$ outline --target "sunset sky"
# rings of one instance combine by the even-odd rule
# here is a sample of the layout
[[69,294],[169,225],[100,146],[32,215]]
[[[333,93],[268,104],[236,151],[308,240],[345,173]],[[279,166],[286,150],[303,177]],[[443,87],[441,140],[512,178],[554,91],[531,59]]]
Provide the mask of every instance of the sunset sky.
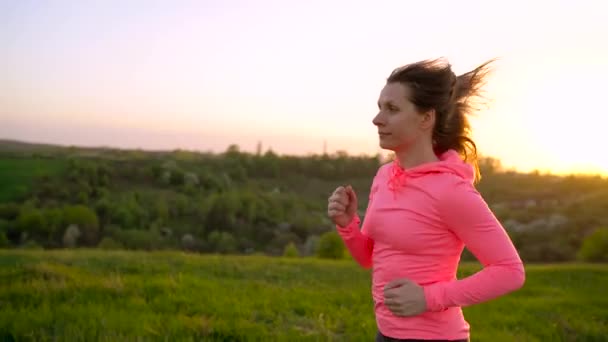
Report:
[[505,166],[523,171],[537,169],[554,173],[586,172],[608,174],[608,153],[605,149],[608,115],[608,9],[604,1],[268,1],[221,0],[213,1],[46,1],[0,0],[0,138],[72,145],[157,149],[187,149],[221,151],[234,142],[246,151],[254,151],[258,141],[281,154],[321,153],[326,140],[328,151],[345,150],[352,154],[379,152],[376,130],[371,121],[376,112],[376,100],[388,74],[397,66],[428,58],[446,56],[460,74],[491,58],[500,58],[487,89],[492,105],[473,119],[475,138],[481,153],[499,158]]

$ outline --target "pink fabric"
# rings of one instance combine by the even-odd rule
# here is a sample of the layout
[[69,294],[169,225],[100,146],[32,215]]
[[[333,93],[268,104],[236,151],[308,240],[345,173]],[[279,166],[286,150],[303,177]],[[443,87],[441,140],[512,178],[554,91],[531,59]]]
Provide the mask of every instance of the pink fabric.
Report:
[[[362,229],[357,215],[347,227],[336,227],[344,242],[354,259],[365,268],[372,267],[372,294],[378,328],[383,334],[394,338],[429,339],[469,339],[469,325],[464,318],[461,307],[481,303],[521,288],[526,278],[522,262],[510,239],[483,199],[473,186],[473,168],[462,161],[457,152],[451,150],[441,155],[439,161],[425,164],[409,169],[403,169],[396,161],[380,167],[372,183],[369,202]],[[383,288],[388,282],[400,278],[407,278],[423,286],[427,304],[427,312],[413,317],[397,317],[383,303]],[[465,246],[473,253],[483,266],[482,271],[462,279],[457,279],[456,274],[460,256]]]

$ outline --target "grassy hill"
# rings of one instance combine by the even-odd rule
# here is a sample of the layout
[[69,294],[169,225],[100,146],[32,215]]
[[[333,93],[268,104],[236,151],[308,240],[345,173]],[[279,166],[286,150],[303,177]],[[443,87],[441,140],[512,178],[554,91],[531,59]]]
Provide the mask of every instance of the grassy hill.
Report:
[[[371,299],[369,274],[350,261],[334,261],[305,258],[292,259],[257,256],[226,256],[187,254],[176,252],[108,252],[92,250],[36,251],[5,251],[0,252],[0,339],[22,341],[140,341],[368,341],[372,340],[376,330]],[[472,329],[472,341],[608,341],[608,297],[605,292],[608,281],[608,265],[563,264],[559,265],[527,265],[527,282],[521,290],[500,299],[463,309]],[[459,278],[479,270],[478,264],[466,263],[460,266]]]
[[[334,230],[326,215],[326,198],[339,185],[351,183],[358,193],[360,214],[364,215],[372,179],[381,162],[377,156],[351,156],[342,152],[330,155],[280,156],[269,150],[254,154],[240,152],[238,146],[231,146],[223,153],[206,153],[190,151],[151,151],[71,147],[0,141],[0,246],[56,248],[74,246],[86,247],[105,246],[133,249],[186,249],[206,253],[253,254],[281,255],[288,244],[294,244],[302,255],[313,255],[320,236]],[[585,239],[593,232],[608,225],[608,180],[598,176],[560,176],[514,172],[502,169],[499,162],[491,158],[481,158],[482,181],[476,186],[514,241],[525,261],[574,261]]]

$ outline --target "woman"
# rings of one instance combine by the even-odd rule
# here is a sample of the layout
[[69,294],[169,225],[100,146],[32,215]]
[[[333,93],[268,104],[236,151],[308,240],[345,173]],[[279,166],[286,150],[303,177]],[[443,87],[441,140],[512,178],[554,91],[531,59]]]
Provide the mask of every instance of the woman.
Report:
[[[361,229],[357,209],[357,196],[351,186],[338,187],[329,199],[328,213],[352,256],[364,268],[372,267],[372,293],[378,330],[376,341],[468,341],[469,325],[464,318],[461,307],[480,303],[522,288],[525,278],[523,264],[509,237],[473,184],[479,177],[475,144],[471,138],[467,116],[473,109],[471,99],[479,95],[484,79],[488,73],[488,62],[465,74],[456,76],[447,62],[441,59],[417,62],[397,69],[390,75],[378,101],[379,111],[372,122],[378,129],[380,147],[394,152],[395,160],[381,166],[373,179],[365,220]],[[464,279],[457,279],[456,274],[460,256],[465,245],[485,267],[477,273]]]

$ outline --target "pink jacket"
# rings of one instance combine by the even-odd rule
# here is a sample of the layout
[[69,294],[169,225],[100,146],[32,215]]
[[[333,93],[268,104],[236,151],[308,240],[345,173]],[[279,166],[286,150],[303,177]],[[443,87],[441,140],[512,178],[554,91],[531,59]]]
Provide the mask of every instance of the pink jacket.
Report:
[[[378,329],[386,336],[404,339],[469,339],[469,325],[464,318],[461,307],[483,302],[519,289],[525,281],[525,274],[522,262],[508,235],[473,185],[474,172],[471,166],[463,162],[457,153],[451,150],[441,155],[438,162],[429,163],[405,170],[395,161],[380,167],[372,183],[369,202],[363,225],[359,230],[360,219],[357,215],[346,227],[336,227],[344,242],[354,259],[365,268],[372,267],[372,292]],[[395,316],[383,303],[383,288],[388,282],[401,278],[408,278],[423,287],[427,305],[427,312],[416,316],[406,317]],[[482,271],[462,279],[457,279],[456,274],[461,254],[465,246],[473,253],[483,266]]]

